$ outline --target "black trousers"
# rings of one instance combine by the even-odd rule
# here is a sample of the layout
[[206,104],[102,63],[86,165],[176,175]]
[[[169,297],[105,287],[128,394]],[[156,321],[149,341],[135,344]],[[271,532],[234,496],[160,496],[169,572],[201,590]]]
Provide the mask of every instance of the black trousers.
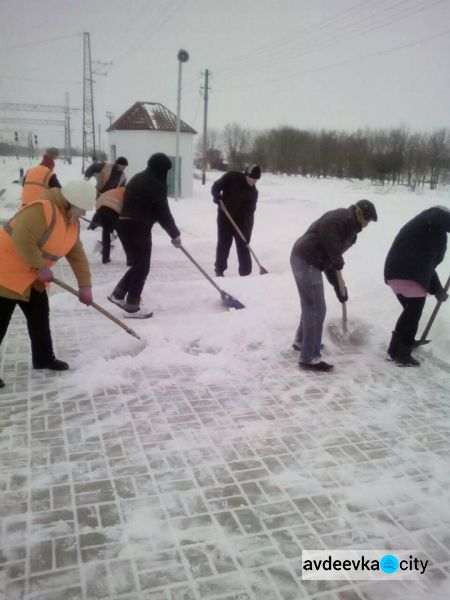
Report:
[[[244,276],[249,275],[252,270],[252,264],[250,252],[247,246],[242,240],[236,230],[223,211],[219,208],[217,218],[218,238],[216,250],[215,270],[222,272],[227,269],[227,262],[233,239],[235,241],[239,266],[239,275]],[[245,223],[240,223],[236,221],[248,243],[250,241],[253,225],[253,217],[248,217]]]
[[396,324],[395,331],[401,335],[401,339],[403,343],[409,346],[413,345],[425,303],[426,297],[420,297],[408,298],[400,294],[397,294],[397,298],[402,306],[403,310]]
[[151,227],[140,223],[132,219],[119,219],[117,223],[117,232],[124,249],[127,260],[127,265],[131,265],[116,287],[127,295],[127,302],[131,304],[139,303],[140,297],[150,270],[151,252],[152,248],[151,233]]
[[115,231],[118,218],[118,213],[106,206],[102,206],[97,210],[92,219],[93,224],[102,226],[102,260],[105,262],[110,260],[111,240],[111,234]]
[[46,291],[40,292],[32,288],[29,301],[14,300],[0,297],[0,345],[5,336],[12,316],[16,306],[19,306],[26,318],[28,330],[31,342],[31,347],[33,364],[44,364],[52,360],[54,356],[49,320],[49,306],[48,297]]

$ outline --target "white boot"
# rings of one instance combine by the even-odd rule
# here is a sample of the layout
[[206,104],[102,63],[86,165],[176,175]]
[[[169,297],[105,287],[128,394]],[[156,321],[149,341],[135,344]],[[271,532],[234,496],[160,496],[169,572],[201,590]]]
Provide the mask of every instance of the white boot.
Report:
[[112,295],[107,296],[108,300],[113,303],[122,308],[124,307],[126,303],[125,298],[122,299],[115,296],[114,292],[110,294]]
[[143,306],[142,305],[135,311],[129,311],[125,310],[123,314],[124,317],[127,318],[143,319],[147,319],[153,316],[153,312],[147,309]]

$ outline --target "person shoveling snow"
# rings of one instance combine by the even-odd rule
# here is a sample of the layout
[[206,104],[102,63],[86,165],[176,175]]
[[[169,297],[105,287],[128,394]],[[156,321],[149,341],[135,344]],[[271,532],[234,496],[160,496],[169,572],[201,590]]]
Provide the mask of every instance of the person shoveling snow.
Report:
[[300,298],[301,310],[301,319],[295,335],[294,345],[300,349],[299,367],[303,369],[322,372],[332,371],[334,366],[322,360],[320,350],[326,309],[322,273],[325,272],[327,278],[333,286],[339,300],[344,306],[344,313],[346,316],[345,305],[348,299],[347,290],[342,280],[340,286],[338,274],[344,266],[342,254],[355,243],[359,232],[371,221],[378,221],[375,206],[369,200],[363,199],[348,208],[341,208],[327,212],[310,226],[304,235],[297,240],[292,249],[290,261]]

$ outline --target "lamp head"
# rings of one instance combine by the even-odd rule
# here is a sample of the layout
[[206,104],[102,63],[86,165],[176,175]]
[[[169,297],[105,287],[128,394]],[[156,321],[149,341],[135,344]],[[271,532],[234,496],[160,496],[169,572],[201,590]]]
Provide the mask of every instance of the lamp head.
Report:
[[177,56],[179,62],[187,62],[189,59],[189,55],[187,51],[183,49],[180,49]]

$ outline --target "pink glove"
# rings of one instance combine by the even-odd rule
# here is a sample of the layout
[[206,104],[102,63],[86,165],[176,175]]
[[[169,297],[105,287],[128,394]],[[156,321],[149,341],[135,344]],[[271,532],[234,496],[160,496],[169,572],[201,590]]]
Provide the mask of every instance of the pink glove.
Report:
[[37,277],[39,281],[46,283],[51,282],[53,279],[53,273],[51,269],[51,268],[46,266],[39,269],[37,273]]
[[79,301],[84,304],[88,306],[92,304],[93,300],[92,292],[92,288],[87,286],[85,287],[80,287],[79,290]]

